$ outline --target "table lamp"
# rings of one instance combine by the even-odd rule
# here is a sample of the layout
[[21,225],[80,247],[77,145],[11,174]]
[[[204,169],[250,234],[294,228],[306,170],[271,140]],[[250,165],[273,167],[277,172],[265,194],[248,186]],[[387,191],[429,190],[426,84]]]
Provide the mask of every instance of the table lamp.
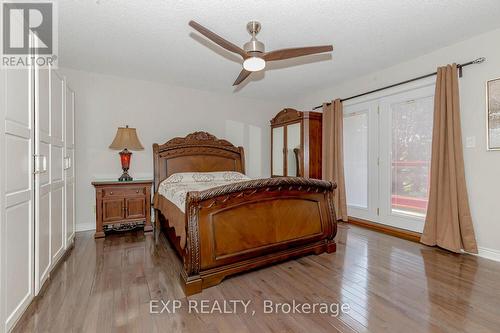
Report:
[[128,125],[125,127],[119,127],[117,131],[114,140],[108,148],[116,150],[122,150],[119,152],[123,173],[118,180],[121,181],[131,181],[134,179],[128,174],[128,170],[129,170],[132,152],[128,150],[135,150],[135,151],[144,149],[138,138],[137,133],[135,128],[129,128]]

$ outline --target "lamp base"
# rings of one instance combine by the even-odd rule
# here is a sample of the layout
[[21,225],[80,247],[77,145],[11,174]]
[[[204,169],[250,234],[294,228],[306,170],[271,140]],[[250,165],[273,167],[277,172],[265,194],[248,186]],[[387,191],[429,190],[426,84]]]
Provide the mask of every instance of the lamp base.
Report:
[[126,170],[120,177],[118,180],[119,181],[132,181],[133,179],[128,173]]
[[126,148],[119,153],[121,161],[123,173],[118,180],[119,181],[124,181],[122,182],[128,181],[132,181],[133,179],[128,173],[132,153]]

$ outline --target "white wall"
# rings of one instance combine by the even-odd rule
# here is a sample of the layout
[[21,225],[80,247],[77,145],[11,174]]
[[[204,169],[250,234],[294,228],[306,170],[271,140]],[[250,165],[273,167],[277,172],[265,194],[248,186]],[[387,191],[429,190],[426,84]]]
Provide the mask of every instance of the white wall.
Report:
[[336,86],[329,87],[303,97],[296,101],[297,108],[306,110],[327,101],[340,97],[346,97],[381,87],[434,71],[437,66],[455,62],[462,63],[481,57],[486,57],[487,61],[482,64],[464,68],[464,76],[460,80],[462,132],[464,143],[466,137],[476,137],[476,148],[464,148],[466,177],[471,208],[478,244],[480,248],[480,255],[500,260],[500,213],[499,209],[500,187],[500,151],[487,152],[486,147],[486,118],[485,85],[487,80],[500,77],[500,29],[499,29],[441,49],[415,59]]
[[212,93],[151,82],[135,80],[61,68],[60,72],[66,76],[69,84],[76,93],[76,172],[76,216],[77,230],[95,229],[95,193],[90,181],[97,179],[116,179],[122,174],[118,153],[108,148],[114,137],[117,127],[126,125],[137,128],[137,132],[145,150],[133,152],[130,173],[133,178],[152,178],[153,171],[152,160],[152,143],[162,143],[176,136],[183,136],[194,131],[201,130],[210,132],[220,138],[225,138],[237,145],[242,145],[245,149],[247,174],[251,177],[269,176],[270,170],[270,136],[269,121],[281,108],[281,104]]

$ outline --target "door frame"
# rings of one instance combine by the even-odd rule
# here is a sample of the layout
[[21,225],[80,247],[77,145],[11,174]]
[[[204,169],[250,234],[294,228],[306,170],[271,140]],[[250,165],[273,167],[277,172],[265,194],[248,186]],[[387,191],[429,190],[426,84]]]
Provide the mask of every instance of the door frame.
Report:
[[[353,108],[361,108],[362,105],[379,105],[375,110],[371,110],[368,118],[369,124],[368,123],[369,155],[371,150],[376,157],[369,156],[368,163],[368,207],[364,208],[348,206],[348,215],[357,218],[384,225],[402,228],[400,225],[394,225],[393,221],[387,222],[382,214],[382,203],[380,189],[381,173],[382,167],[380,166],[381,160],[380,142],[379,141],[381,128],[380,105],[381,100],[385,99],[418,89],[422,89],[435,86],[435,77],[431,77],[408,83],[371,94],[353,99],[343,103],[343,114],[352,112]],[[376,143],[376,148],[372,146]],[[414,231],[422,232],[417,230]]]

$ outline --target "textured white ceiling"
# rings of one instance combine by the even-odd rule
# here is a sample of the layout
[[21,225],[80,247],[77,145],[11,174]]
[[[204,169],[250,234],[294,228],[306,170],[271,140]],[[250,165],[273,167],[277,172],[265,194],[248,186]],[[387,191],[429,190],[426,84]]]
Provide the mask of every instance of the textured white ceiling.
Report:
[[[60,66],[121,76],[155,81],[249,97],[286,100],[295,98],[300,94],[306,94],[326,85],[330,85],[407,60],[500,26],[500,0],[306,0],[257,0],[237,1],[233,0],[189,1],[161,0],[59,0],[59,40]],[[241,61],[238,57],[207,40],[187,25],[191,18],[241,47],[250,38],[245,28],[247,22],[255,18],[263,24],[258,38],[265,43],[267,50],[291,47],[334,44],[333,55],[315,55],[269,64],[265,72],[251,75],[249,80],[235,89],[232,84],[241,69]]]

